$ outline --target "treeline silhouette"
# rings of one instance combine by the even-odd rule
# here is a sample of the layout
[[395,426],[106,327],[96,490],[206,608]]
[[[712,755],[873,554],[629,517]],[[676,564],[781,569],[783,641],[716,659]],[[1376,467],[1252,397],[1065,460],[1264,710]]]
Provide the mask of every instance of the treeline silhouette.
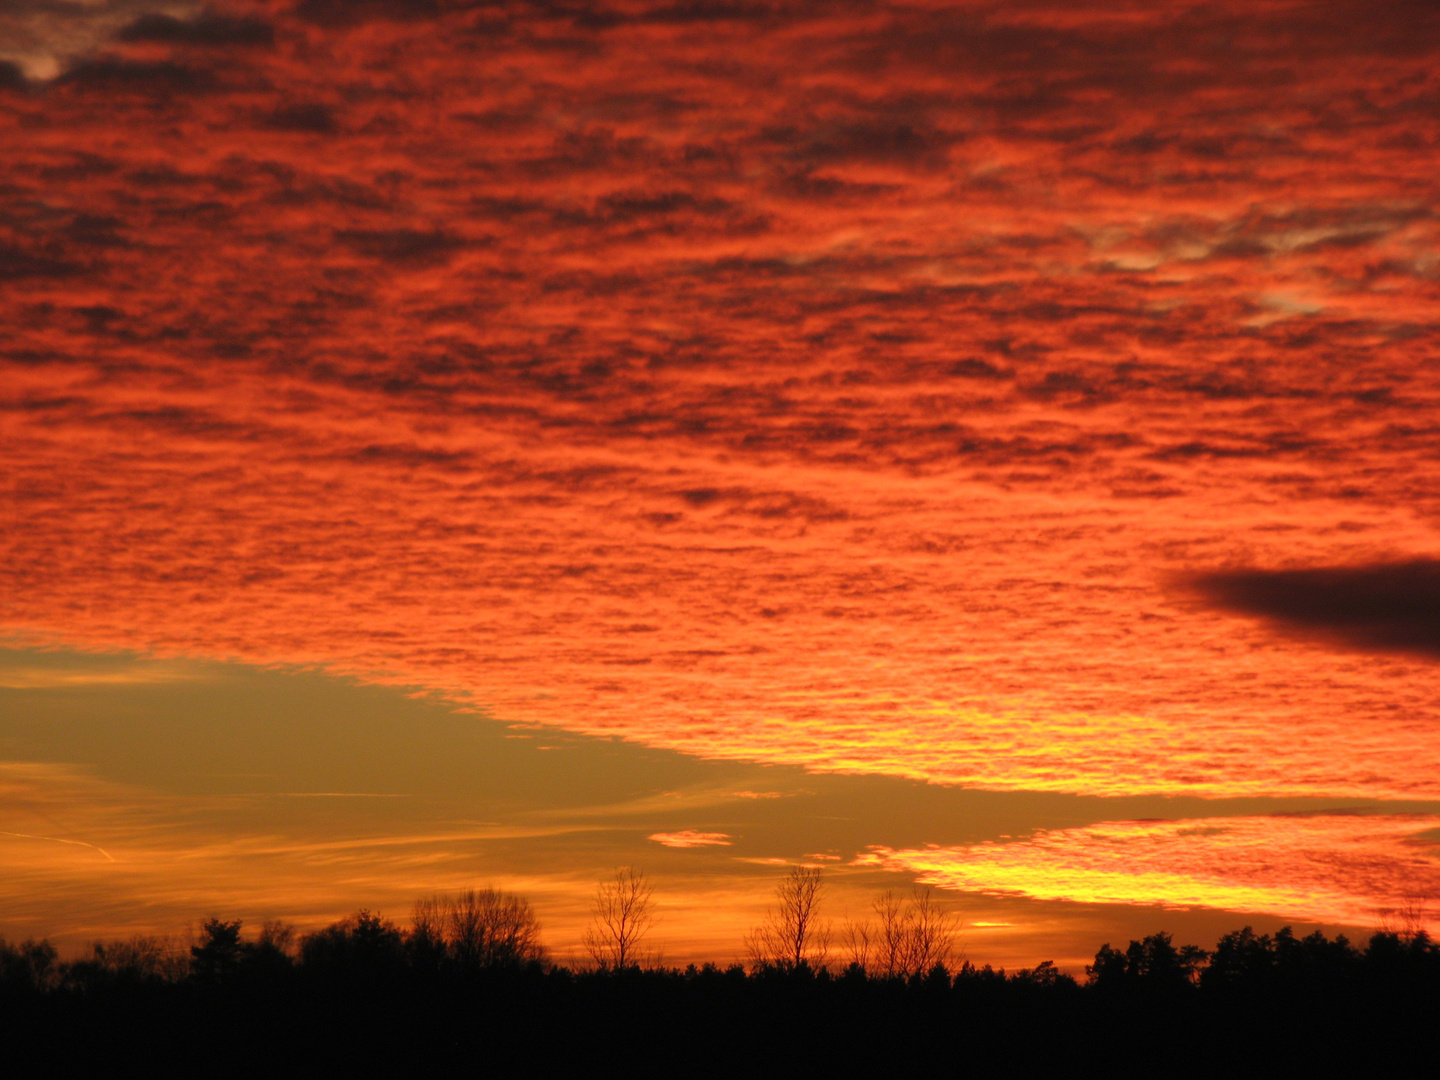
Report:
[[405,1075],[433,1069],[511,1075],[606,1066],[637,1074],[749,1075],[924,1066],[953,1074],[986,1067],[1027,1074],[1086,1063],[1109,1075],[1247,1074],[1304,1068],[1326,1076],[1351,1066],[1369,1071],[1413,1053],[1433,1054],[1431,1033],[1440,999],[1440,947],[1424,933],[1376,933],[1363,946],[1323,935],[1257,934],[1249,927],[1227,934],[1211,949],[1176,944],[1165,932],[1097,952],[1082,981],[1048,964],[1012,972],[962,963],[890,975],[852,962],[841,970],[799,962],[676,968],[613,965],[580,969],[548,962],[530,905],[512,894],[483,890],[420,902],[408,929],[365,910],[304,937],[283,924],[267,923],[249,937],[240,922],[211,918],[184,947],[153,937],[97,944],[82,958],[63,962],[48,941],[0,942],[0,1017],[7,1054],[36,1054],[54,1074],[131,1063],[148,1071],[246,1075],[321,1071]]

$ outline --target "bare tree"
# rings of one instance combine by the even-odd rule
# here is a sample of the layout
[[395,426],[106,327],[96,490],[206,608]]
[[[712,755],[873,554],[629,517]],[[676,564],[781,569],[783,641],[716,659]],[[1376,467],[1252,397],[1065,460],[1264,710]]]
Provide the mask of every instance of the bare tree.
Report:
[[792,970],[805,966],[821,968],[829,958],[830,923],[818,915],[823,886],[820,867],[794,866],[776,888],[777,904],[768,911],[764,921],[746,936],[746,945],[753,968],[759,969],[772,966]]
[[653,888],[644,874],[631,866],[617,869],[613,879],[598,884],[591,906],[592,919],[583,936],[584,945],[592,958],[601,969],[622,970],[637,966],[643,959],[638,944],[657,920],[652,905]]
[[544,959],[545,951],[539,940],[540,925],[528,900],[523,897],[493,888],[468,890],[455,896],[439,894],[415,903],[411,941],[443,952],[450,961],[464,968],[513,967]]
[[283,921],[271,919],[263,921],[256,943],[257,948],[268,950],[293,960],[298,953],[299,943],[295,927]]
[[953,958],[958,917],[945,911],[936,900],[930,887],[917,885],[909,898],[902,900],[889,890],[877,897],[873,905],[877,920],[872,951],[875,961],[875,972],[889,976],[905,976],[927,972],[938,964],[947,964]]
[[168,937],[136,935],[128,939],[94,943],[92,947],[92,959],[88,962],[95,970],[104,972],[113,977],[128,977],[144,981],[160,981],[177,982],[189,972],[190,960],[184,947]]
[[937,902],[930,886],[915,885],[906,913],[909,944],[907,969],[910,974],[924,974],[938,965],[948,965],[954,954],[958,915],[945,911]]
[[875,932],[873,925],[867,920],[854,921],[847,918],[844,924],[843,933],[845,948],[850,964],[865,969],[869,968]]
[[447,906],[448,942],[456,959],[466,966],[491,967],[516,966],[543,959],[544,951],[539,941],[539,923],[528,900],[518,895],[491,888],[464,891]]
[[424,951],[444,952],[446,945],[447,910],[448,900],[445,896],[437,894],[416,901],[412,910],[412,923],[411,940],[414,945]]
[[1378,929],[1381,933],[1394,934],[1402,940],[1408,942],[1415,940],[1420,934],[1427,934],[1430,922],[1429,899],[1428,895],[1410,895],[1405,898],[1399,907],[1382,911],[1382,917]]
[[905,973],[908,965],[908,941],[903,904],[892,890],[887,890],[872,902],[878,921],[875,955],[876,971],[891,976]]

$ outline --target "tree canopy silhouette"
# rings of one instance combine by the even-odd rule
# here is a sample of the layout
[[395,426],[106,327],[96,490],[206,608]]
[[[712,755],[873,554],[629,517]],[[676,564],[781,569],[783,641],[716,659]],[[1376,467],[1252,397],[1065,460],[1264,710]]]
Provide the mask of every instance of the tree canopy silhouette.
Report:
[[[46,942],[0,943],[0,1030],[12,1052],[49,1054],[55,1075],[92,1070],[118,1059],[164,1061],[160,1073],[192,1071],[195,1060],[224,1061],[241,1073],[354,1071],[406,1075],[483,1070],[509,1075],[546,1069],[592,1070],[597,1060],[644,1045],[657,1061],[681,1060],[698,1045],[716,1048],[709,1064],[728,1074],[764,1061],[761,1071],[893,1071],[898,1066],[955,1070],[958,1047],[969,1069],[1014,1070],[1018,1046],[1028,1067],[1059,1068],[1087,1045],[1123,1048],[1126,1062],[1179,1075],[1233,1075],[1352,1072],[1389,1075],[1430,1048],[1432,1021],[1440,1002],[1440,948],[1424,933],[1375,933],[1362,949],[1322,934],[1258,933],[1248,927],[1223,936],[1212,954],[1158,932],[1124,947],[1101,946],[1083,986],[1048,962],[1013,973],[963,963],[953,974],[938,964],[904,979],[853,964],[842,976],[823,968],[822,878],[815,869],[796,867],[780,883],[766,921],[750,938],[766,948],[751,975],[742,967],[630,968],[627,977],[512,960],[536,952],[508,928],[534,926],[528,904],[495,889],[433,898],[417,906],[415,927],[407,933],[365,909],[304,938],[296,955],[286,927],[272,923],[248,938],[238,920],[208,919],[192,951],[158,939],[100,942],[82,958],[63,962]],[[892,895],[877,905],[905,913],[907,906]]]
[[528,900],[521,896],[491,887],[478,890],[467,890],[456,895],[437,894],[416,904],[413,917],[412,946],[461,970],[479,970],[521,966],[544,961],[546,953],[540,941],[540,924]]

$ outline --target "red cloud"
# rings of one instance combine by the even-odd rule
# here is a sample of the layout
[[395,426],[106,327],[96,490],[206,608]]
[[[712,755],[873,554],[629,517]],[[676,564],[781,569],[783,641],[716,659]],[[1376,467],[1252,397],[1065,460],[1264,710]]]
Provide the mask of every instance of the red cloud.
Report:
[[1431,662],[1333,654],[1168,591],[1176,574],[1232,565],[1282,569],[1433,556],[1436,381],[1435,20],[1429,8],[1114,6],[960,4],[690,11],[648,4],[571,11],[547,6],[227,4],[191,21],[137,23],[52,82],[0,78],[0,160],[5,519],[0,617],[8,628],[83,644],[300,663],[441,688],[511,720],[576,727],[700,753],[1021,789],[1434,798],[1439,704]]

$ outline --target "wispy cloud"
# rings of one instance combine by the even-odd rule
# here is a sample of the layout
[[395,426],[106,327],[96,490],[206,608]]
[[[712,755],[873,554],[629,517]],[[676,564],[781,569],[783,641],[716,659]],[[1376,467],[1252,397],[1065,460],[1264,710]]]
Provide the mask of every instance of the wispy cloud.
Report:
[[49,689],[65,687],[148,685],[196,680],[204,677],[192,668],[153,663],[146,663],[131,667],[123,666],[117,668],[107,664],[102,667],[0,667],[0,688],[13,689]]
[[729,846],[732,842],[729,834],[717,832],[706,832],[690,829],[676,832],[660,832],[649,835],[648,839],[667,847],[678,848],[688,848],[714,846]]

